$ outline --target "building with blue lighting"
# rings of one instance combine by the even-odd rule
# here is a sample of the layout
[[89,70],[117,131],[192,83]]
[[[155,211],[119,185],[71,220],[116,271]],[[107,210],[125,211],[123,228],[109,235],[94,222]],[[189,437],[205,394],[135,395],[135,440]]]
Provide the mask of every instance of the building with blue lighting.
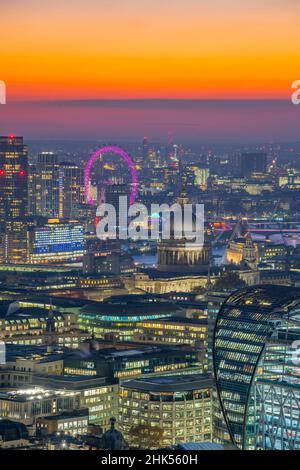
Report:
[[28,233],[28,263],[33,264],[54,263],[61,262],[81,260],[84,254],[84,234],[83,225],[76,221],[70,221],[66,222],[59,219],[48,219],[47,223],[46,223],[41,226],[33,226]]
[[184,311],[176,304],[167,300],[162,301],[155,297],[156,296],[147,295],[138,295],[118,296],[112,297],[102,302],[88,302],[81,310],[77,319],[79,327],[94,334],[96,338],[109,339],[117,339],[123,341],[132,341],[138,331],[138,323],[143,321],[152,320],[165,319],[180,315],[183,316]]

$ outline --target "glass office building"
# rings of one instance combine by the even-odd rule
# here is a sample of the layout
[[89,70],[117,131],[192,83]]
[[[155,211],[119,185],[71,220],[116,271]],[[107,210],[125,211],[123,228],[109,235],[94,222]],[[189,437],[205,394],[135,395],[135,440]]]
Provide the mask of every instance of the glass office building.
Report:
[[66,222],[59,219],[48,219],[48,222],[42,226],[31,227],[28,236],[29,241],[28,246],[28,259],[31,264],[52,263],[71,261],[82,260],[84,253],[84,232],[83,225],[76,221],[70,221]]
[[219,311],[214,332],[213,349],[214,371],[220,403],[232,441],[240,449],[300,449],[300,342],[300,289],[282,286],[258,285],[238,291],[230,295]]
[[28,148],[23,142],[23,138],[12,135],[6,137],[0,136],[0,246],[0,261],[9,264],[21,264],[25,262],[26,258],[26,217],[28,213]]

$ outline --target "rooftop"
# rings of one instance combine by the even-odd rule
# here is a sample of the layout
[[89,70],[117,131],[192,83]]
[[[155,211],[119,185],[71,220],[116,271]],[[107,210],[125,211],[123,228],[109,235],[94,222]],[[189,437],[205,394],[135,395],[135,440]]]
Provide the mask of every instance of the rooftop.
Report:
[[84,409],[78,409],[70,411],[66,411],[62,412],[59,414],[55,415],[45,416],[38,419],[49,421],[56,421],[60,420],[73,419],[77,417],[87,417],[89,416],[89,412],[88,408]]
[[[178,317],[174,316],[176,317],[170,317],[163,319],[146,320],[147,323],[151,322],[153,324],[158,322],[161,323],[169,323],[197,325],[206,325],[208,321],[207,318],[195,319],[194,318]],[[140,322],[138,323],[142,323],[144,322]]]
[[[144,269],[140,268],[139,271],[140,272],[147,275],[152,279],[162,279],[164,280],[178,278],[190,278],[192,277],[197,278],[201,277],[201,278],[205,277],[206,279],[207,275],[207,272],[190,272],[186,273],[168,272],[159,271],[159,270],[152,268],[146,268]],[[216,269],[217,274],[218,272],[219,274],[220,269]],[[212,272],[215,268],[210,270],[212,274]]]
[[219,450],[224,450],[224,445],[222,444],[210,442],[193,442],[189,443],[184,443],[178,444],[177,448],[178,450],[191,451],[209,451],[214,450],[212,451]]
[[103,349],[96,350],[92,350],[89,355],[82,354],[81,350],[76,350],[70,351],[69,358],[73,359],[78,359],[78,357],[82,357],[82,360],[91,361],[89,360],[111,361],[117,358],[121,358],[138,357],[143,356],[143,358],[151,357],[154,355],[177,355],[182,354],[188,352],[194,353],[194,349],[189,346],[185,345],[168,346],[170,345],[148,345],[142,344],[137,348],[133,349],[131,348],[120,350],[114,347],[110,347]]
[[7,362],[12,361],[18,358],[32,360],[38,360],[41,362],[50,362],[64,359],[63,358],[63,353],[69,350],[60,346],[56,349],[54,346],[54,352],[50,353],[47,352],[47,346],[43,345],[39,346],[25,345],[7,344],[6,345],[6,350]]
[[[31,318],[47,318],[49,311],[43,308],[35,307],[16,307],[12,309],[10,314],[9,307],[10,309],[11,302],[3,302],[0,306],[0,319],[15,320],[25,320]],[[54,310],[54,316],[57,318],[63,318],[63,314]]]
[[54,398],[58,396],[74,396],[77,392],[73,392],[64,390],[51,390],[41,387],[33,387],[30,389],[21,389],[13,390],[5,392],[0,392],[0,400],[5,400],[21,402],[25,402],[35,400],[40,400],[48,398]]
[[223,307],[233,306],[263,310],[265,312],[269,312],[274,310],[278,311],[285,311],[292,306],[300,305],[300,289],[286,286],[266,284],[264,285],[257,285],[245,288],[231,294],[226,301]]
[[155,297],[138,295],[129,296],[121,296],[108,298],[102,302],[93,302],[88,304],[81,309],[81,314],[117,315],[122,316],[133,316],[137,314],[143,315],[156,314],[160,313],[165,314],[170,314],[181,309],[175,303],[164,299],[156,299]]
[[118,382],[114,380],[108,380],[104,377],[98,376],[85,375],[81,376],[77,375],[41,375],[35,374],[33,377],[33,382],[34,386],[42,386],[47,388],[56,389],[80,390],[85,389],[111,385]]
[[162,376],[150,378],[140,378],[123,382],[122,387],[137,390],[148,392],[171,392],[190,391],[213,387],[212,386],[212,379],[210,374],[194,374],[196,375],[174,376]]

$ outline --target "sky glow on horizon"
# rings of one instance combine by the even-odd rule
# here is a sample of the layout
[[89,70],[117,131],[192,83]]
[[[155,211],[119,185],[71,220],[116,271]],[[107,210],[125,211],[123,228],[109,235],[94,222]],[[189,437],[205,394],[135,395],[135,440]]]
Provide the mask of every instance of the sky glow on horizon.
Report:
[[[24,124],[25,131],[31,126],[30,136],[48,137],[61,127],[68,136],[76,135],[79,122],[75,125],[71,110],[66,105],[58,105],[57,109],[42,103],[38,112],[38,106],[19,104],[23,101],[119,99],[205,99],[213,100],[242,99],[281,99],[290,102],[291,82],[299,78],[300,49],[298,43],[300,38],[299,25],[300,2],[293,0],[209,0],[171,0],[101,0],[75,0],[71,2],[64,0],[2,0],[0,8],[1,19],[0,44],[1,64],[0,77],[7,85],[7,105],[0,107],[0,128],[2,132],[15,123],[14,133]],[[78,108],[74,102],[73,110],[87,136],[97,134],[94,119],[100,124],[99,134],[116,136],[124,132],[117,128],[125,113],[118,107],[109,107],[103,128],[103,106],[96,106],[87,113],[82,106]],[[202,114],[180,109],[173,119],[171,109],[164,126],[175,132],[183,118],[181,135],[189,137],[192,126],[207,129]],[[145,128],[154,117],[157,121],[157,110],[145,107],[142,117],[140,109],[133,112],[129,105],[128,119],[123,124],[130,139],[137,136],[136,128]],[[227,126],[233,135],[237,109],[232,110],[222,124],[217,116],[224,117],[224,108],[220,107],[220,114],[214,108],[216,138],[227,135]],[[295,110],[291,108],[290,116],[285,115],[286,129],[279,129],[283,139],[294,135]],[[244,127],[251,118],[242,106],[239,111],[242,128],[236,128],[238,140],[243,139]],[[276,116],[270,118],[275,120],[273,135],[277,133]],[[269,122],[265,122],[266,134],[270,135]],[[161,129],[155,129],[152,134],[159,136]],[[208,134],[212,134],[213,127],[209,127]],[[220,133],[223,125],[226,131]],[[185,134],[184,127],[190,128]],[[206,119],[210,121],[211,112]],[[300,124],[300,106],[298,112]]]

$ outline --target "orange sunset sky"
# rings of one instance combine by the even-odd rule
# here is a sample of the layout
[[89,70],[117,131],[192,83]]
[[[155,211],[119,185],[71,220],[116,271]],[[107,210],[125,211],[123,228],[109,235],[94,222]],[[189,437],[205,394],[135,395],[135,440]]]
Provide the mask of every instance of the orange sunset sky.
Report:
[[300,68],[300,30],[299,26],[300,4],[297,0],[0,0],[0,54],[1,58],[0,78],[7,83],[10,100],[19,100],[101,98],[217,98],[287,98],[290,94],[291,82],[298,78],[297,74]]

